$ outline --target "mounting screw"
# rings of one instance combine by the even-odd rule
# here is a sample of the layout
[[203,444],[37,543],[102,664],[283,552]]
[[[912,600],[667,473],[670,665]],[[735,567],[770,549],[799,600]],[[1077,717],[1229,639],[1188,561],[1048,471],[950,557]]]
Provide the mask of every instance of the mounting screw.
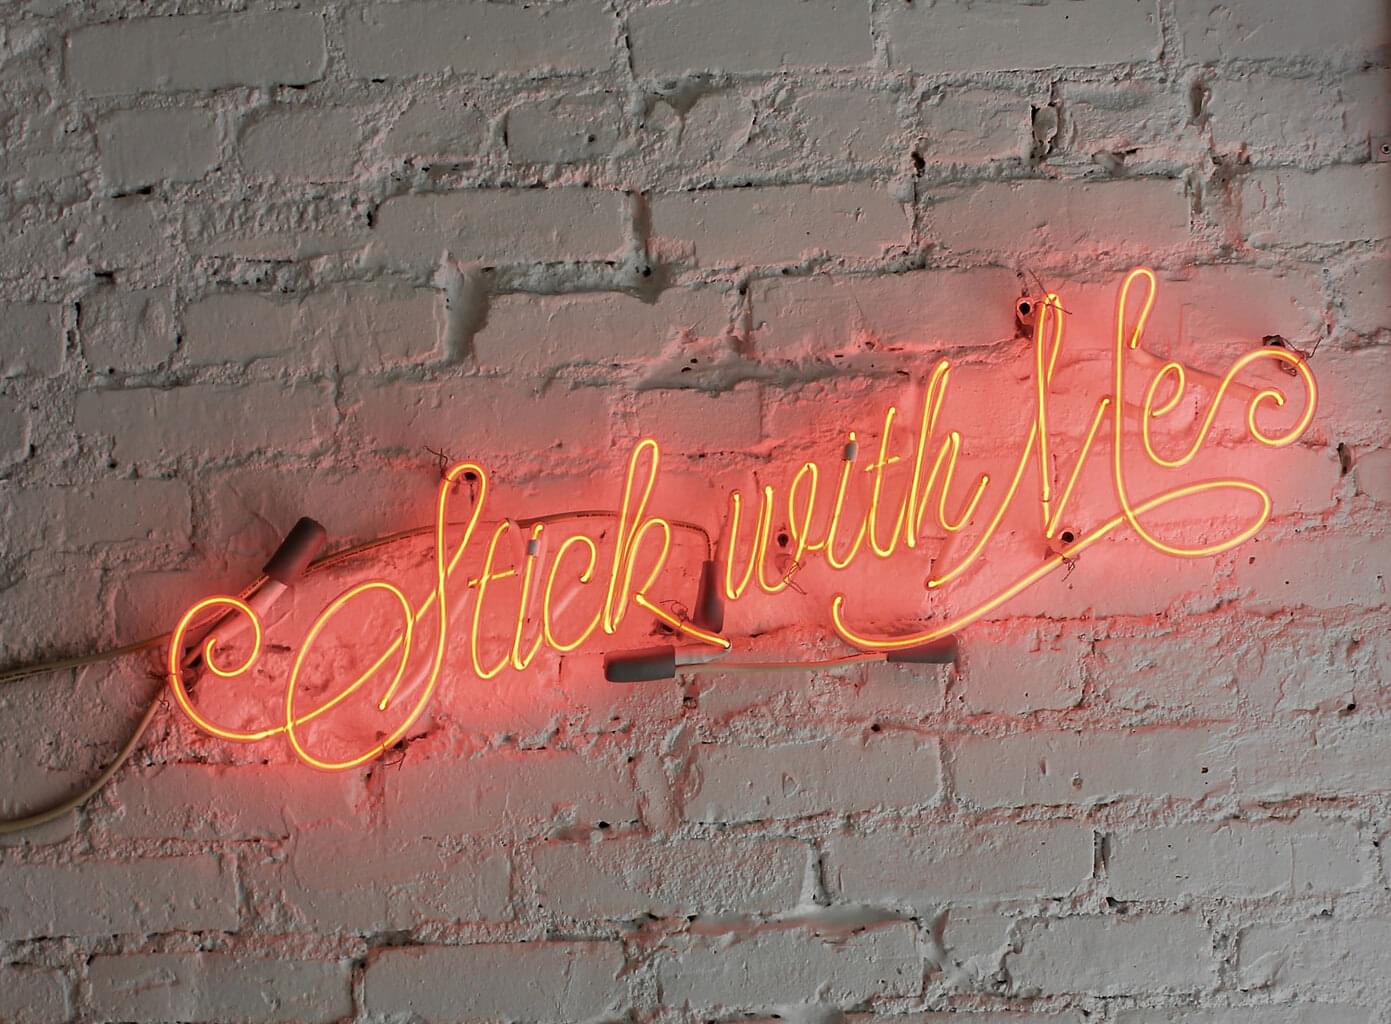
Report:
[[1375,161],[1382,162],[1391,161],[1391,137],[1385,136],[1380,137],[1376,137],[1371,140],[1372,152],[1372,156]]

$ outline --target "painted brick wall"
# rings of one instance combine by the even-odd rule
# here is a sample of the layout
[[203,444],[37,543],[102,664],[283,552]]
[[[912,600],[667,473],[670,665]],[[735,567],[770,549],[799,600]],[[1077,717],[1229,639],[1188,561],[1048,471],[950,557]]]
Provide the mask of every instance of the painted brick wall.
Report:
[[[1118,545],[966,632],[959,669],[714,674],[626,689],[603,683],[594,653],[481,683],[459,670],[406,748],[363,770],[324,776],[294,763],[283,745],[235,746],[200,735],[168,708],[130,765],[86,809],[0,844],[0,1021],[701,1021],[756,1018],[986,1024],[1391,1023],[1391,638],[1386,579],[1391,566],[1390,15],[1383,0],[702,0],[167,2],[13,0],[0,14],[0,593],[5,665],[164,631],[190,598],[244,584],[297,515],[318,516],[340,544],[427,521],[441,451],[486,460],[502,503],[528,511],[612,501],[628,447],[646,432],[663,438],[676,477],[742,487],[767,460],[833,451],[842,430],[901,394],[941,350],[963,360],[961,387],[978,405],[977,458],[1013,450],[1032,357],[1015,332],[1012,300],[1040,280],[1089,310],[1138,261],[1158,269],[1168,327],[1153,343],[1203,365],[1273,333],[1312,355],[1324,401],[1301,445],[1251,463],[1276,496],[1275,518],[1256,542],[1207,562],[1179,563]],[[0,693],[0,811],[13,815],[66,792],[109,760],[160,681],[153,658],[9,683]],[[757,625],[784,656],[831,650],[825,602],[809,600]]]

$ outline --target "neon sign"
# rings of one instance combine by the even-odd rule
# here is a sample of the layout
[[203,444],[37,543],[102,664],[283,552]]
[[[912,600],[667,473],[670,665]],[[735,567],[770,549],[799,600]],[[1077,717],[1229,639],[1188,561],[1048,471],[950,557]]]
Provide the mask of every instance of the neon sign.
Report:
[[[929,592],[946,588],[976,567],[1032,471],[1038,482],[1036,521],[1051,553],[967,609],[920,628],[888,633],[862,624],[846,591],[835,592],[828,607],[834,633],[861,653],[846,659],[933,660],[936,646],[1005,603],[1099,541],[1123,528],[1154,550],[1173,557],[1200,558],[1224,552],[1255,536],[1271,515],[1270,495],[1255,482],[1236,478],[1201,480],[1138,498],[1127,472],[1127,453],[1142,456],[1152,468],[1175,471],[1191,463],[1206,443],[1223,402],[1236,389],[1246,400],[1245,431],[1258,444],[1276,449],[1293,443],[1307,430],[1316,409],[1316,383],[1303,357],[1285,348],[1263,347],[1242,354],[1219,379],[1201,375],[1211,394],[1194,433],[1178,451],[1162,450],[1153,430],[1188,395],[1190,371],[1178,362],[1157,360],[1139,347],[1158,287],[1153,272],[1140,267],[1126,276],[1116,297],[1110,388],[1091,407],[1084,440],[1067,467],[1059,471],[1050,391],[1064,343],[1064,309],[1056,293],[1041,299],[1033,332],[1033,417],[1008,476],[998,481],[983,473],[962,487],[956,481],[963,436],[938,422],[953,368],[945,358],[931,368],[916,429],[900,442],[897,406],[887,407],[868,465],[862,465],[857,432],[850,432],[835,471],[804,461],[782,489],[764,484],[754,496],[731,491],[718,545],[703,526],[655,514],[650,507],[662,464],[658,441],[643,438],[629,455],[618,508],[485,523],[489,477],[482,465],[462,461],[444,470],[436,499],[431,587],[416,603],[390,579],[357,582],[328,603],[310,625],[286,678],[282,714],[253,728],[237,728],[206,717],[189,691],[196,668],[231,679],[249,672],[261,656],[263,631],[257,599],[220,595],[197,601],[179,620],[168,647],[168,681],[179,706],[201,730],[230,741],[253,742],[283,735],[299,759],[321,770],[343,770],[375,758],[405,736],[436,694],[453,636],[465,633],[470,667],[480,681],[527,669],[542,649],[573,652],[600,633],[614,637],[630,614],[645,616],[685,643],[634,653],[668,676],[684,663],[693,670],[731,649],[720,598],[733,604],[756,592],[775,598],[792,584],[782,565],[817,559],[833,572],[913,554],[930,531],[950,538],[980,525],[965,552],[928,576]],[[393,608],[397,623],[372,661],[323,698],[306,697],[306,673],[312,651],[344,611],[373,600]],[[1202,494],[1254,498],[1257,511],[1244,525],[1216,541],[1190,547],[1159,536],[1144,519],[1171,504]],[[346,757],[311,751],[304,730],[370,686],[386,726]],[[1064,517],[1098,439],[1109,435],[1114,513],[1078,532],[1063,529]],[[678,533],[698,534],[704,540],[700,594],[693,614],[670,611],[658,597]],[[1274,361],[1302,382],[1303,400],[1292,425],[1273,433],[1261,423],[1288,403],[1280,388],[1239,385],[1235,377],[1260,361]],[[1133,423],[1127,423],[1126,373],[1135,361],[1152,369]],[[511,642],[489,655],[485,619],[500,612],[511,625]],[[231,664],[220,650],[233,624],[250,635],[249,647]],[[496,584],[514,579],[517,604],[494,611]],[[451,516],[461,481],[470,482],[471,508],[460,521]],[[567,521],[571,528],[545,565],[543,543]],[[464,567],[465,550],[487,534],[480,563]],[[601,518],[614,535],[595,537],[577,524]],[[868,475],[868,500],[855,507],[858,472]],[[583,611],[577,624],[561,615],[576,600]],[[777,537],[784,551],[769,551],[776,521],[785,524]],[[610,665],[612,679],[625,678],[620,658]],[[898,476],[896,499],[885,480]]]

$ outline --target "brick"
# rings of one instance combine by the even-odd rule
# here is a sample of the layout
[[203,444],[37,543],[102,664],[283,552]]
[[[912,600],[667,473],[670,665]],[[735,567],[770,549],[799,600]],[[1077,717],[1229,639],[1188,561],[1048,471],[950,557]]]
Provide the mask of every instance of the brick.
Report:
[[0,396],[0,465],[5,465],[22,460],[27,456],[30,440],[30,419],[25,407],[11,399]]
[[146,860],[128,864],[81,862],[59,865],[7,864],[0,867],[0,938],[7,940],[64,936],[145,935],[168,931],[232,931],[238,927],[236,887],[232,871],[225,862],[211,855]]
[[262,86],[307,84],[322,77],[327,63],[323,18],[315,14],[282,11],[128,19],[79,29],[67,38],[66,67],[69,80],[84,94],[96,95],[212,89],[241,85]]
[[696,456],[708,452],[748,450],[758,444],[762,436],[760,395],[758,388],[743,386],[730,391],[714,394],[691,390],[656,390],[639,393],[636,404],[636,421],[643,436],[655,436],[673,454]]
[[175,326],[168,292],[162,289],[127,291],[114,288],[102,288],[80,299],[77,325],[81,348],[90,367],[97,372],[137,372],[152,369],[164,363],[176,350],[177,330]]
[[1278,801],[1305,794],[1321,796],[1355,796],[1391,790],[1391,766],[1377,751],[1385,749],[1387,728],[1374,718],[1336,728],[1330,726],[1313,735],[1305,729],[1255,731],[1237,738],[1232,745],[1237,790],[1242,796],[1267,801]]
[[1319,408],[1327,429],[1335,433],[1338,440],[1351,446],[1362,444],[1380,445],[1386,441],[1385,431],[1377,428],[1385,422],[1391,407],[1391,346],[1376,345],[1352,349],[1329,348],[1318,356],[1320,362],[1315,368],[1319,389]]
[[49,303],[0,303],[0,378],[34,375],[48,377],[56,375],[62,368],[64,345],[61,306]]
[[[378,258],[407,267],[432,268],[446,249],[455,258],[506,262],[532,259],[547,261],[598,259],[612,254],[621,245],[622,201],[617,193],[575,187],[520,190],[493,189],[451,193],[408,195],[386,200],[379,210],[373,236]],[[508,232],[498,233],[497,224],[509,224]]]
[[590,843],[551,842],[537,848],[531,856],[538,879],[538,901],[547,910],[578,918],[635,918],[647,913],[656,916],[767,913],[791,910],[800,896],[809,853],[807,846],[792,840],[758,841],[730,837],[665,843],[637,837],[625,837]]
[[877,92],[817,91],[801,96],[796,103],[796,115],[808,152],[818,158],[846,160],[855,165],[895,165],[901,162],[902,152],[899,146],[901,132],[896,114],[894,94]]
[[[1120,635],[1094,641],[1085,674],[1098,700],[1111,707],[1132,710],[1162,710],[1169,714],[1199,718],[1234,714],[1241,696],[1259,688],[1265,637],[1231,629],[1230,621],[1220,621],[1205,627],[1189,621],[1170,631],[1139,635]],[[1177,644],[1183,644],[1183,657],[1173,656]]]
[[84,207],[75,208],[72,215],[75,220],[75,240],[70,250],[71,254],[85,260],[95,272],[109,273],[156,264],[168,254],[168,247],[163,244],[164,229],[160,223],[161,203],[142,196],[127,196],[106,200],[98,200]]
[[559,97],[519,104],[508,112],[506,134],[508,151],[513,161],[521,163],[572,163],[610,156],[619,147],[621,136],[621,110],[615,98],[605,95]]
[[1078,635],[1047,636],[1046,632],[1023,635],[996,629],[989,632],[973,627],[958,662],[960,706],[971,713],[998,713],[1024,715],[1047,709],[1062,710],[1081,703],[1084,678],[1083,663],[1089,645]]
[[81,551],[128,543],[187,545],[191,527],[190,499],[186,485],[176,480],[138,479],[101,481],[84,485],[19,487],[0,484],[7,503],[7,531],[15,542],[50,551]]
[[[942,1013],[915,1013],[904,1015],[901,1019],[901,1024],[1085,1024],[1086,1019],[1079,1011],[1056,1013],[1019,1013],[1011,1011],[996,1013],[987,1012],[971,1013],[949,1011]],[[868,1023],[873,1019],[871,1015],[849,1014],[845,1017],[849,1024]]]
[[997,5],[989,7],[960,3],[922,8],[901,3],[888,7],[884,30],[891,66],[930,74],[1093,66],[1156,60],[1160,53],[1161,40],[1155,3],[1089,4],[1080,8],[1068,3],[1055,3]]
[[1391,257],[1373,254],[1354,260],[1339,281],[1338,292],[1340,299],[1336,321],[1339,327],[1363,336],[1371,336],[1391,329]]
[[575,753],[544,750],[499,752],[467,761],[410,758],[387,777],[386,799],[387,831],[406,837],[439,836],[462,833],[541,835],[558,826],[596,827],[601,820],[615,827],[638,819],[636,795],[628,770],[622,765],[588,762]]
[[420,361],[435,355],[444,323],[438,291],[373,283],[330,286],[288,302],[258,293],[226,293],[211,295],[191,305],[185,312],[185,353],[192,363],[205,365],[276,358],[299,366],[327,364],[341,370],[374,369]]
[[1025,181],[986,184],[970,188],[950,187],[929,193],[930,201],[922,209],[922,234],[928,242],[951,251],[1029,251],[1050,250],[1067,253],[1113,250],[1145,252],[1180,246],[1189,238],[1189,207],[1178,182],[1167,180],[1135,180],[1119,182]]
[[621,293],[588,293],[554,296],[515,294],[494,297],[489,304],[487,321],[472,338],[473,353],[480,366],[541,375],[571,364],[609,366],[658,357],[673,338],[685,335],[720,336],[730,328],[731,314],[726,293],[716,288],[667,288],[652,303]]
[[615,23],[602,5],[588,0],[551,7],[516,7],[478,2],[448,4],[423,2],[372,4],[346,17],[344,45],[349,71],[358,77],[397,78],[448,71],[476,75],[517,74],[533,70],[558,72],[608,68],[614,60]]
[[924,375],[930,368],[933,351],[996,343],[1015,334],[1014,299],[1020,288],[1013,274],[1000,270],[927,270],[880,276],[817,275],[807,278],[778,277],[755,281],[750,292],[755,345],[760,356],[767,359],[825,358],[870,347],[914,346],[920,349]]
[[510,918],[510,867],[505,853],[459,850],[440,840],[405,838],[368,827],[360,820],[295,830],[289,843],[289,859],[250,864],[244,871],[243,883],[266,928],[291,932],[371,934],[387,930],[410,930],[428,922],[499,921]]
[[488,128],[485,118],[478,108],[460,97],[429,95],[416,98],[393,123],[384,140],[385,151],[392,156],[425,160],[459,160],[476,156],[485,145]]
[[1360,887],[1368,870],[1358,833],[1353,827],[1306,821],[1250,824],[1230,821],[1215,825],[1195,824],[1113,833],[1107,837],[1109,891],[1120,900],[1174,899],[1190,895],[1232,897],[1284,896],[1293,897],[1345,892]]
[[940,763],[936,741],[895,733],[869,734],[863,741],[847,739],[751,748],[703,744],[697,749],[691,771],[695,786],[684,807],[684,820],[700,822],[731,822],[797,818],[828,813],[844,814],[881,808],[918,807],[935,803],[940,785]]
[[1118,155],[1126,162],[1166,162],[1175,158],[1175,141],[1188,134],[1188,112],[1177,81],[1154,82],[1127,80],[1117,81],[1062,83],[1050,93],[1060,101],[1063,114],[1058,136],[1052,141],[1054,158],[1069,156],[1094,161],[1097,153]]
[[689,69],[717,69],[730,72],[769,70],[794,66],[849,67],[866,64],[873,53],[869,17],[864,5],[845,0],[766,0],[755,8],[734,0],[698,0],[689,3],[638,8],[628,18],[628,32],[635,70],[641,74],[678,74]]
[[156,839],[254,839],[285,838],[316,822],[358,820],[358,805],[365,801],[360,779],[347,773],[330,776],[288,771],[284,765],[221,766],[197,764],[171,764],[149,771],[123,774],[113,786],[110,797],[117,809],[101,822],[114,835]]
[[268,193],[210,196],[195,204],[185,204],[180,208],[183,238],[192,255],[280,262],[298,261],[360,249],[370,242],[369,212],[361,202],[331,193],[275,190]]
[[212,460],[241,457],[257,451],[285,452],[301,450],[327,436],[330,422],[325,392],[321,387],[267,382],[236,386],[192,385],[167,390],[139,389],[82,392],[76,397],[75,428],[86,438],[112,444],[115,458],[122,463],[164,463],[181,458]]
[[1344,164],[1311,172],[1287,169],[1254,172],[1241,180],[1240,193],[1242,225],[1251,244],[1263,248],[1310,243],[1327,243],[1386,238],[1386,216],[1369,214],[1370,210],[1384,213],[1391,205],[1391,164]]
[[931,842],[923,842],[912,830],[882,828],[871,834],[834,836],[826,841],[822,868],[829,885],[840,900],[856,903],[897,902],[926,913],[944,901],[987,900],[1065,896],[1086,882],[1092,873],[1094,839],[1091,829],[1065,823],[1033,825],[1012,823],[991,827],[933,827]]
[[1373,608],[1386,606],[1391,579],[1391,551],[1376,537],[1308,533],[1276,541],[1246,547],[1247,558],[1237,560],[1236,581],[1248,609],[1257,611],[1297,607],[1326,608],[1350,607]]
[[802,186],[697,191],[654,196],[651,202],[652,232],[702,266],[791,262],[815,250],[850,256],[878,256],[886,246],[908,242],[908,221],[901,204],[884,189],[860,185],[822,187]]
[[[367,966],[364,988],[366,1010],[376,1014],[412,1014],[437,1022],[508,1018],[540,1022],[576,1021],[618,1010],[625,1005],[625,986],[617,979],[625,961],[619,942],[536,942],[380,950]],[[519,978],[529,979],[525,985],[516,983]]]
[[1284,997],[1338,999],[1351,997],[1360,1002],[1372,997],[1384,998],[1389,987],[1382,965],[1387,944],[1391,941],[1391,919],[1336,919],[1322,918],[1279,925],[1253,925],[1242,932],[1238,942],[1236,980],[1242,989],[1263,989]]
[[1346,107],[1337,87],[1305,78],[1295,79],[1251,72],[1239,77],[1214,79],[1207,85],[1211,93],[1204,107],[1215,143],[1224,151],[1240,151],[1256,164],[1289,163],[1297,160],[1326,162],[1331,158],[1354,159],[1366,153],[1367,135],[1346,123]]
[[901,923],[848,934],[831,943],[802,929],[755,932],[732,943],[720,936],[673,937],[657,958],[656,971],[660,997],[665,1005],[699,1008],[765,1009],[802,1000],[814,991],[819,1001],[843,1006],[876,997],[916,995],[921,990],[923,969],[912,928]]
[[88,975],[93,1008],[106,1019],[145,1022],[176,1020],[212,1024],[236,1022],[272,1022],[326,1024],[353,1014],[350,984],[351,964],[347,961],[297,961],[279,957],[273,959],[222,953],[179,953],[96,956],[89,962]]
[[935,92],[920,105],[912,123],[917,139],[917,151],[927,164],[980,164],[1016,158],[1029,149],[1030,127],[1030,105],[1024,98],[1011,94],[961,87],[952,87]]
[[103,176],[113,189],[130,191],[162,181],[177,182],[197,181],[219,160],[220,142],[212,114],[204,110],[186,108],[153,110],[115,111],[98,124],[98,142]]
[[1354,470],[1359,492],[1369,496],[1378,504],[1391,504],[1391,449],[1380,448],[1357,453]]
[[1046,994],[1080,992],[1098,995],[1132,995],[1140,993],[1192,993],[1210,988],[1216,980],[1212,935],[1196,915],[1155,915],[1140,917],[1070,917],[1028,922],[1021,931],[1020,950],[1006,961],[1016,989],[1035,988]]
[[1370,1024],[1370,1010],[1351,1006],[1301,1003],[1287,1006],[1263,1005],[1202,1010],[1185,1007],[1165,1009],[1122,1009],[1116,1019],[1117,1024],[1306,1024],[1310,1021],[1317,1021],[1321,1024]]
[[11,1024],[56,1024],[72,1019],[67,995],[68,985],[61,972],[40,967],[13,964],[0,967],[0,1018]]
[[1175,11],[1181,32],[1184,56],[1190,61],[1212,61],[1241,58],[1252,59],[1304,56],[1324,61],[1378,54],[1386,49],[1388,18],[1384,5],[1375,0],[1336,0],[1319,9],[1296,3],[1281,4],[1277,13],[1261,0],[1225,0],[1221,5],[1205,0],[1178,0]]
[[1324,306],[1317,268],[1296,264],[1269,268],[1253,268],[1231,265],[1191,266],[1183,280],[1160,279],[1157,302],[1147,333],[1147,346],[1167,355],[1192,361],[1193,365],[1215,370],[1227,362],[1217,356],[1229,347],[1258,347],[1265,335],[1278,334],[1307,352],[1324,332]]
[[404,383],[362,389],[356,411],[349,416],[368,450],[379,452],[396,450],[423,451],[425,446],[452,452],[456,458],[477,458],[561,449],[572,451],[604,447],[608,438],[607,395],[595,388],[566,389],[556,384],[539,395],[523,384],[478,378],[468,378],[445,384]]
[[250,175],[278,181],[343,181],[351,178],[363,146],[364,132],[357,113],[347,109],[297,109],[273,109],[255,120],[242,131],[239,146],[243,166]]
[[982,806],[1027,806],[1037,804],[1096,804],[1132,797],[1156,797],[1197,800],[1230,786],[1230,755],[1213,734],[1200,730],[1152,729],[1113,733],[1084,732],[1050,733],[1032,731],[1004,737],[974,737],[961,741],[953,751],[953,777],[962,800]]

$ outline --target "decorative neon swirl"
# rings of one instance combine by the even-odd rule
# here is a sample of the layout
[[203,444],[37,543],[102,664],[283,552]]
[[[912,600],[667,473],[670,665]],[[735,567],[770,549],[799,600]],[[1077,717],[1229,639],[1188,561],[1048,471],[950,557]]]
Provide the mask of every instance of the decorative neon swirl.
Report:
[[[830,570],[844,571],[867,555],[882,561],[922,546],[928,521],[949,538],[980,520],[984,525],[963,555],[927,578],[929,589],[943,588],[971,570],[994,537],[1032,467],[1038,479],[1041,534],[1054,539],[1103,425],[1111,421],[1111,479],[1118,512],[1087,529],[973,607],[924,629],[884,636],[855,625],[846,594],[833,594],[830,620],[838,637],[864,652],[898,651],[940,639],[977,621],[1123,526],[1156,551],[1176,557],[1207,557],[1229,550],[1254,536],[1270,518],[1270,493],[1252,481],[1232,477],[1186,483],[1136,501],[1126,475],[1126,360],[1144,354],[1154,369],[1138,411],[1140,451],[1150,464],[1166,471],[1186,467],[1204,447],[1224,401],[1235,387],[1248,396],[1245,425],[1251,440],[1273,449],[1291,445],[1309,428],[1317,404],[1317,384],[1304,358],[1284,348],[1262,347],[1243,354],[1216,383],[1192,439],[1174,455],[1160,452],[1151,425],[1174,410],[1188,391],[1188,375],[1182,363],[1154,360],[1139,347],[1158,290],[1152,270],[1138,267],[1126,276],[1117,294],[1110,392],[1097,398],[1082,444],[1060,488],[1056,483],[1049,392],[1064,342],[1064,309],[1057,294],[1043,296],[1033,336],[1033,418],[1009,478],[1002,483],[983,473],[960,493],[954,482],[963,441],[959,431],[938,429],[952,366],[940,359],[927,378],[917,433],[907,455],[895,452],[896,406],[888,406],[871,465],[858,467],[858,434],[849,432],[829,509],[821,502],[821,464],[802,462],[781,497],[773,485],[761,486],[752,525],[745,523],[746,500],[738,489],[729,494],[720,589],[730,602],[744,598],[753,586],[764,595],[778,595],[790,585],[791,573],[769,568],[773,525],[780,502],[786,508],[786,535],[778,539],[795,567],[817,554]],[[286,686],[283,719],[244,729],[213,721],[196,706],[189,692],[188,666],[198,659],[216,676],[235,679],[251,670],[261,657],[263,624],[247,601],[222,595],[202,599],[185,612],[172,634],[167,665],[174,699],[198,728],[229,741],[256,742],[284,733],[297,758],[322,770],[345,770],[374,758],[400,740],[424,712],[438,687],[455,615],[446,592],[482,522],[489,482],[483,466],[465,462],[449,467],[440,484],[435,508],[434,585],[415,608],[401,589],[386,579],[358,583],[337,596],[316,616],[295,656]],[[480,680],[528,668],[543,646],[561,654],[577,650],[598,632],[614,636],[633,609],[692,641],[721,651],[731,646],[727,636],[673,611],[659,595],[678,528],[705,532],[700,526],[648,513],[662,458],[657,440],[644,438],[629,455],[618,513],[583,512],[496,523],[476,575],[462,577],[474,604],[467,624],[470,664]],[[399,609],[400,626],[366,668],[332,694],[306,707],[300,694],[310,652],[339,613],[359,601],[384,595]],[[1203,494],[1252,495],[1257,513],[1232,534],[1209,545],[1185,546],[1160,538],[1143,518],[1173,503]],[[387,665],[394,665],[375,710],[390,717],[369,743],[347,756],[331,759],[311,751],[302,730],[384,676]],[[1273,386],[1256,390],[1236,383],[1237,376],[1262,359],[1290,366],[1304,388],[1303,405],[1289,428],[1269,433],[1260,419],[1287,406],[1286,394]],[[222,665],[213,642],[191,643],[199,616],[212,608],[249,619],[253,638],[250,651],[237,665]],[[520,579],[510,644],[490,657],[484,655],[482,629],[493,583],[516,575]],[[599,516],[617,520],[605,580],[600,581],[600,540],[578,529],[564,538],[542,574],[542,540],[548,524]],[[461,477],[476,483],[472,507],[456,544],[448,542],[450,500]],[[560,635],[556,622],[564,605],[591,593],[593,612],[573,635]],[[913,464],[897,507],[885,509],[884,471],[909,457]],[[525,533],[526,553],[519,566],[497,567],[504,537]],[[868,499],[857,523],[846,523],[857,472],[869,473]],[[415,693],[408,708],[392,711],[397,694]]]

